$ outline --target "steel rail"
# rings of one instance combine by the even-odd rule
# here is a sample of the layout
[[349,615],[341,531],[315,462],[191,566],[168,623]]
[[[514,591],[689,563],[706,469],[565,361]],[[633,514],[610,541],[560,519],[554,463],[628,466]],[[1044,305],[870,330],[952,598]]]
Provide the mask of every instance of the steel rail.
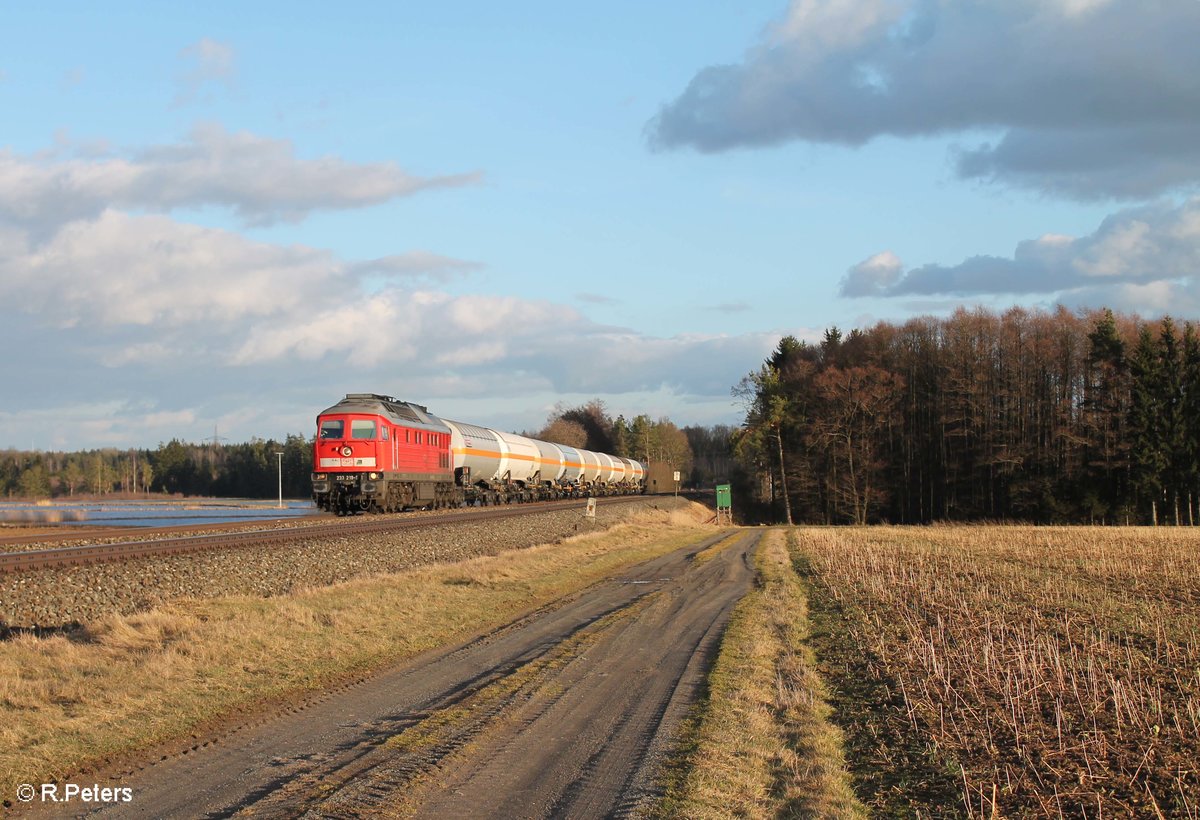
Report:
[[[301,527],[265,529],[136,541],[0,553],[0,575],[48,569],[58,569],[154,557],[172,556],[204,551],[262,546],[266,544],[462,523],[527,515],[573,507],[583,509],[579,499],[474,508],[464,511],[408,518],[400,517],[354,519]],[[599,505],[603,506],[645,499],[645,495],[597,498]]]

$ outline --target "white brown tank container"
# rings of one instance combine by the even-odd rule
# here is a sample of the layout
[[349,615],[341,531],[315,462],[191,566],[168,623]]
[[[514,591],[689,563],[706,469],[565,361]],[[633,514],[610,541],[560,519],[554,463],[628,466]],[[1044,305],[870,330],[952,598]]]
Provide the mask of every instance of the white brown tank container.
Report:
[[538,449],[539,461],[540,481],[544,483],[556,484],[561,480],[566,470],[567,461],[563,448],[556,444],[537,440],[533,440]]
[[471,483],[535,482],[556,481],[564,473],[567,460],[560,448],[554,444],[467,423],[442,419],[451,432],[452,463],[455,470],[468,469]]
[[632,480],[634,480],[634,484],[642,484],[646,479],[646,466],[640,461],[636,461],[630,458],[629,462],[632,470]]
[[564,458],[564,464],[563,471],[559,479],[561,483],[574,484],[580,481],[584,466],[582,455],[577,448],[567,445],[556,445],[562,453]]
[[469,471],[471,482],[492,482],[497,480],[508,471],[507,445],[492,430],[474,425],[442,419],[451,431],[451,445],[452,465],[456,472],[464,469]]
[[617,463],[612,456],[601,452],[596,453],[600,463],[600,470],[598,482],[602,484],[613,484],[617,473],[616,466]]
[[583,466],[580,478],[582,482],[590,484],[598,481],[600,475],[601,469],[599,457],[595,452],[583,449],[579,449],[580,460]]
[[498,479],[526,483],[530,482],[540,471],[539,454],[538,444],[535,440],[514,434],[496,431],[492,431],[507,448],[507,458],[506,473],[501,473]]
[[627,460],[617,456],[612,456],[613,466],[613,476],[611,480],[612,484],[623,484],[626,482]]
[[618,457],[622,469],[622,473],[618,480],[622,483],[627,484],[631,484],[636,483],[636,477],[634,472],[636,462],[626,457]]

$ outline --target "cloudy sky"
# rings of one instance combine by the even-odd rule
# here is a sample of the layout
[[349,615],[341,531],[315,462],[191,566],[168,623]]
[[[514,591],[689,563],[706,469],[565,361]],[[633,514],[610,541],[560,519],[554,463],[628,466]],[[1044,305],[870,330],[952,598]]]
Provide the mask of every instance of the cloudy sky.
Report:
[[855,327],[968,305],[1096,307],[1200,317],[1200,3],[1195,0],[755,0],[739,3],[363,3],[351,9],[306,2],[171,5],[115,3],[9,4],[0,33],[0,413],[0,446],[46,449],[153,446],[172,438],[241,440],[310,432],[315,413],[352,390],[388,393],[426,404],[437,414],[512,429],[537,429],[555,403],[603,398],[613,413],[667,415],[681,424],[738,421],[729,388],[761,362],[784,332],[815,339],[826,326]]

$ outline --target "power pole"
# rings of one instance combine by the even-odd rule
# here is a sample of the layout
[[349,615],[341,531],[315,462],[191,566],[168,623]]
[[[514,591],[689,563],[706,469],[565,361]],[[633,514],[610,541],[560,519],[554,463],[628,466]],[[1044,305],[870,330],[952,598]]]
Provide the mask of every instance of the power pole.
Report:
[[284,453],[280,451],[276,451],[275,454],[277,456],[279,483],[279,497],[278,508],[283,510],[282,489],[282,458]]

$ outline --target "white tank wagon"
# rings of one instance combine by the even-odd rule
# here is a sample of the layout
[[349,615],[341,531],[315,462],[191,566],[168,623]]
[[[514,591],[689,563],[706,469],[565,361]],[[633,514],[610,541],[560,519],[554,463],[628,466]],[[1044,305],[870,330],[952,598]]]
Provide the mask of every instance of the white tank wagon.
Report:
[[597,454],[591,451],[579,449],[580,460],[582,465],[582,470],[580,478],[581,482],[588,485],[597,483],[600,476],[600,469],[599,458]]
[[474,495],[484,503],[516,500],[521,501],[600,495],[638,493],[643,491],[644,468],[634,460],[540,440],[457,421],[442,419],[442,423],[450,430],[451,461],[458,486],[463,487],[468,500]]
[[604,453],[597,453],[600,465],[599,483],[606,485],[614,483],[617,473],[615,465],[617,463],[612,456]]
[[560,450],[564,459],[563,471],[559,478],[561,482],[568,484],[576,484],[580,482],[583,471],[583,461],[579,450],[571,446],[558,444],[554,446]]
[[312,496],[318,507],[343,514],[365,510],[389,512],[414,507],[445,507],[463,503],[484,504],[597,495],[643,493],[646,469],[637,461],[433,416],[424,406],[380,394],[350,394],[317,416],[317,432],[313,452]]
[[509,449],[509,469],[507,477],[511,480],[528,484],[540,481],[542,462],[538,442],[532,439],[512,433],[497,432],[498,436]]
[[548,442],[533,440],[538,449],[540,463],[539,480],[552,485],[558,484],[562,480],[566,470],[567,458],[562,446]]
[[643,485],[645,480],[646,470],[644,466],[639,462],[621,456],[621,460],[625,467],[625,481],[630,484]]

